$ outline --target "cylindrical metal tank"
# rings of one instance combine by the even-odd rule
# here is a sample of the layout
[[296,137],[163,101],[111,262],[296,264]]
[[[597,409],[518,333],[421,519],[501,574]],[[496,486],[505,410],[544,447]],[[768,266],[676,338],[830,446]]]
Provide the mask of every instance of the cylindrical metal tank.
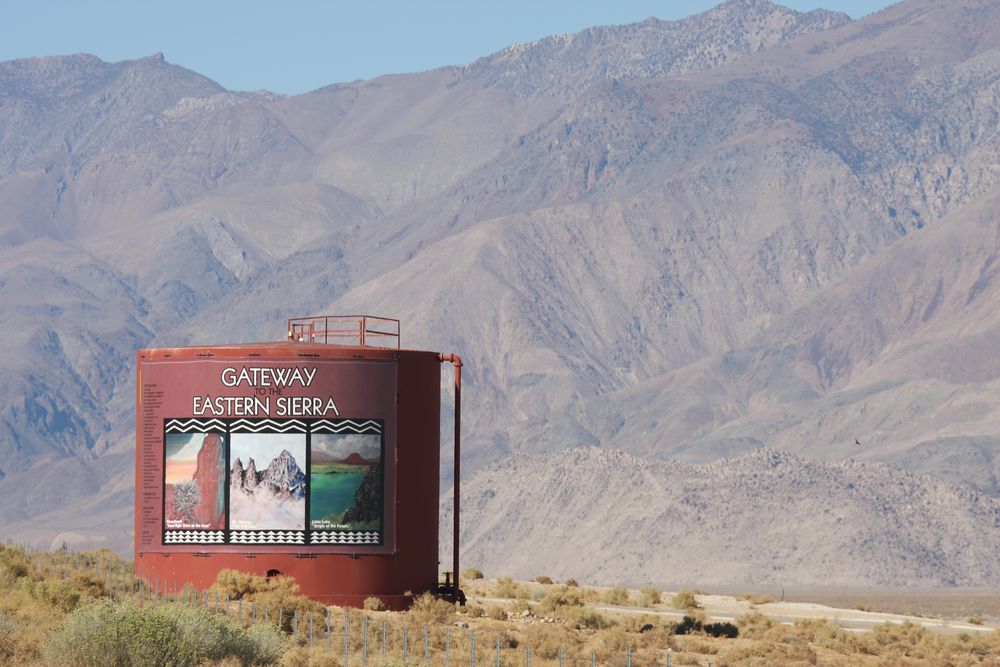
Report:
[[389,608],[404,608],[414,594],[438,588],[438,548],[440,365],[453,358],[433,352],[398,349],[398,321],[355,316],[290,319],[288,341],[271,343],[138,350],[137,389],[135,559],[138,575],[167,589],[190,584],[200,590],[211,585],[220,570],[229,568],[264,576],[293,575],[306,595],[328,604],[361,606],[367,597],[380,597]]

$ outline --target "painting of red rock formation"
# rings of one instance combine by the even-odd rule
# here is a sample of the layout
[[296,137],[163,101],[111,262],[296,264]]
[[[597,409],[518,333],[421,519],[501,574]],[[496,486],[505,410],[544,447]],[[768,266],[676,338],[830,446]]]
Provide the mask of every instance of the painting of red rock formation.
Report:
[[169,530],[222,530],[225,526],[225,472],[226,456],[225,437],[217,433],[173,434],[165,435],[165,479],[164,514],[165,528]]

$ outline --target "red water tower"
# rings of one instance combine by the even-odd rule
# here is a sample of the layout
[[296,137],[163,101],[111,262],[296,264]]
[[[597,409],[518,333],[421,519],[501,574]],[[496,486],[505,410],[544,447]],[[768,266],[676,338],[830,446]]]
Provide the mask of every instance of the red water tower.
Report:
[[414,593],[438,590],[438,532],[440,421],[440,364],[449,361],[455,368],[455,516],[452,571],[457,576],[445,592],[458,600],[458,549],[461,359],[457,356],[399,348],[399,320],[366,316],[323,316],[289,320],[286,342],[140,350],[137,355],[137,388],[135,562],[138,574],[169,586],[189,584],[204,591],[225,568],[266,576],[294,576],[305,595],[327,604],[361,606],[367,597],[380,597],[389,608],[404,609]]

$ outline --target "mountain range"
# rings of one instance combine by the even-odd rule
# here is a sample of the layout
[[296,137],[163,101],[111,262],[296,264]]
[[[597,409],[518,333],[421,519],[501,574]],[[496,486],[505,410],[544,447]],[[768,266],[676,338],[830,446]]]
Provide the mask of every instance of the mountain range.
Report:
[[[732,0],[688,19],[599,27],[510,47],[471,64],[329,86],[297,97],[229,91],[158,56],[111,64],[85,54],[0,62],[0,322],[7,348],[0,375],[0,532],[40,543],[109,544],[127,550],[133,498],[135,348],[280,339],[287,316],[369,311],[401,318],[403,346],[461,353],[464,367],[463,450],[471,494],[505,462],[539,454],[547,467],[578,460],[581,446],[624,452],[649,466],[688,465],[716,476],[720,504],[734,481],[725,471],[774,454],[807,485],[819,466],[865,466],[865,475],[893,485],[898,475],[981,500],[948,504],[970,545],[1000,544],[1000,528],[976,508],[1000,499],[1000,223],[994,213],[1000,196],[1000,7],[988,0],[906,0],[858,21],[830,11],[797,12],[763,0]],[[909,578],[873,568],[865,582],[963,582],[951,550]],[[486,554],[478,528],[496,507],[469,501],[463,524]],[[525,525],[524,553],[542,552],[542,526]],[[823,565],[806,561],[796,576],[803,584],[826,577]],[[763,505],[778,508],[786,487],[760,487]],[[572,555],[554,550],[549,572],[568,571]],[[788,549],[813,538],[786,531],[780,537]],[[856,528],[873,518],[859,510],[842,518]],[[898,555],[899,543],[874,541],[882,556]],[[739,532],[727,548],[738,554],[751,537]],[[912,547],[906,563],[939,557]],[[819,483],[814,493],[840,499],[840,491]]]
[[249,457],[246,468],[238,457],[232,465],[230,483],[232,489],[246,495],[255,495],[259,489],[274,496],[287,496],[293,498],[305,498],[305,476],[292,455],[285,449],[272,460],[264,471],[257,471],[254,459]]

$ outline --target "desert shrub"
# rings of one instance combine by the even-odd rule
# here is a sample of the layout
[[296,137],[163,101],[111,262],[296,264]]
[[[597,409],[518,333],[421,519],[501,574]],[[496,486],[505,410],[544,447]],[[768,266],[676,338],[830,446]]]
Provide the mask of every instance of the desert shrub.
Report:
[[737,626],[729,622],[717,622],[702,625],[705,633],[711,636],[716,637],[736,638],[739,633]]
[[44,648],[46,665],[105,665],[112,667],[135,665],[174,665],[180,667],[233,658],[248,666],[277,662],[284,650],[284,642],[274,627],[259,625],[245,629],[226,618],[203,609],[174,605],[141,608],[128,604],[101,600],[81,607],[70,614],[62,628],[55,634]]
[[623,628],[616,626],[598,632],[596,636],[598,640],[608,654],[622,655],[633,642],[632,638]]
[[88,570],[76,572],[73,576],[71,580],[73,587],[80,592],[82,596],[93,598],[97,598],[107,596],[108,592],[106,582]]
[[236,570],[226,569],[219,572],[213,585],[209,590],[213,592],[218,592],[220,596],[236,600],[245,598],[249,599],[255,594],[269,589],[271,582],[282,578],[278,577],[268,578],[243,572]]
[[485,610],[481,607],[475,604],[468,604],[464,609],[465,615],[471,618],[479,618],[485,616],[486,614]]
[[4,571],[14,579],[26,577],[34,571],[29,558],[22,548],[14,547],[4,547],[0,552],[0,570]]
[[494,593],[496,597],[509,598],[517,598],[519,586],[509,577],[501,577],[497,579]]
[[967,623],[974,625],[983,625],[984,621],[981,617],[977,616],[972,616],[967,619]]
[[476,568],[468,568],[462,572],[462,578],[468,580],[475,580],[482,579],[484,576],[482,571]]
[[647,632],[655,628],[659,620],[656,616],[643,614],[639,615],[627,614],[619,622],[622,627],[628,632],[638,633],[643,632],[643,628],[648,625],[652,626],[646,629]]
[[[858,645],[855,633],[849,633],[837,624],[831,623],[825,619],[816,619],[814,620],[797,620],[794,625],[794,637],[844,654],[854,653]],[[777,626],[772,623],[772,629],[766,634],[769,638],[789,641],[789,637],[782,635],[788,626]]]
[[571,590],[566,587],[560,587],[555,589],[549,590],[539,603],[539,610],[544,614],[549,614],[557,612],[560,608],[567,607],[574,607],[583,605],[583,601],[577,592]]
[[408,619],[419,625],[427,625],[448,623],[453,617],[455,610],[454,604],[445,600],[437,598],[429,593],[424,593],[416,598],[408,613]]
[[217,594],[220,599],[243,600],[244,607],[251,603],[255,604],[260,615],[266,610],[270,620],[282,619],[282,629],[287,632],[291,632],[296,611],[303,620],[311,613],[322,616],[326,615],[326,608],[321,604],[301,595],[299,585],[293,578],[283,576],[267,578],[232,570],[223,570],[218,575],[216,581],[209,590],[210,598]]
[[646,587],[640,590],[640,605],[646,607],[652,607],[661,603],[661,592],[657,589],[650,587]]
[[740,595],[739,599],[749,602],[751,605],[766,604],[771,603],[775,601],[773,597],[769,595],[763,594],[758,595],[753,593],[745,592]]
[[606,590],[602,597],[602,601],[611,605],[624,605],[628,603],[629,599],[628,591],[625,588],[619,587]]
[[498,605],[491,605],[486,608],[486,616],[492,620],[503,621],[507,618],[505,609]]
[[80,602],[82,596],[80,590],[69,581],[54,579],[48,579],[32,583],[31,595],[37,600],[47,603],[64,612],[69,612],[75,609]]
[[570,587],[577,587],[579,586],[578,582],[574,579],[571,578],[566,580],[565,585],[565,586]]
[[772,619],[756,611],[736,619],[736,624],[746,638],[760,639],[765,636],[769,630],[775,626],[776,622]]
[[362,607],[367,611],[384,611],[386,607],[383,601],[378,597],[373,596],[365,599]]
[[614,621],[591,608],[587,607],[563,607],[558,611],[558,616],[574,627],[584,629],[592,629],[596,630],[609,628],[616,625]]
[[683,635],[694,634],[703,630],[703,626],[702,622],[695,618],[685,615],[681,622],[677,623],[674,629],[674,633],[678,635]]
[[543,575],[534,578],[534,582],[544,585],[548,585],[553,583],[553,581],[550,577]]
[[676,609],[680,609],[684,610],[700,608],[699,607],[694,590],[686,589],[680,591],[673,596],[672,601],[672,606]]
[[[342,650],[318,646],[310,648],[305,646],[297,646],[285,652],[281,659],[280,667],[328,667],[342,664],[344,654]],[[405,667],[401,659],[395,660],[388,657],[377,663],[381,667]]]
[[[733,661],[732,664],[771,665],[814,665],[818,664],[816,652],[806,645],[793,645],[785,644],[771,640],[763,640],[737,646],[729,650],[725,655],[725,661]],[[844,663],[830,663],[834,664],[846,664]]]
[[5,614],[0,614],[0,663],[4,663],[15,654],[15,643],[14,638],[17,632],[17,625]]
[[531,646],[533,657],[549,660],[557,658],[559,654],[560,648],[567,649],[576,646],[577,642],[573,633],[564,626],[557,624],[550,624],[546,625],[534,625],[527,627],[523,641]]

